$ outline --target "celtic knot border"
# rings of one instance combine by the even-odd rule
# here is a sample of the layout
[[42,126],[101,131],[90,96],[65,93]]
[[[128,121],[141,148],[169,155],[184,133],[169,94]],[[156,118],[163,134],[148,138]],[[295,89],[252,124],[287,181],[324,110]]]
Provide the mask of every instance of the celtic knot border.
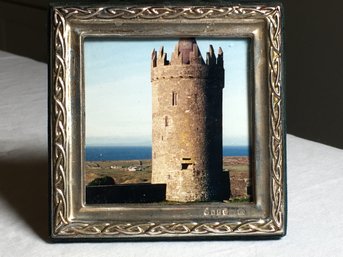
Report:
[[[218,235],[260,233],[273,233],[282,229],[284,221],[284,175],[283,132],[282,107],[283,101],[282,96],[281,57],[281,11],[279,6],[210,6],[164,7],[129,7],[125,8],[107,7],[62,7],[54,9],[53,18],[53,44],[54,58],[52,70],[53,89],[52,125],[53,133],[52,149],[53,179],[53,231],[55,235],[66,236],[119,236],[146,235],[150,236],[163,235],[182,235],[189,234],[193,235],[212,234]],[[243,222],[220,222],[206,223],[192,222],[159,224],[151,222],[136,224],[119,224],[115,221],[110,223],[82,222],[69,222],[67,216],[67,202],[66,197],[67,191],[66,180],[68,171],[67,167],[68,159],[67,148],[66,77],[66,56],[67,52],[66,31],[66,23],[71,19],[89,20],[96,19],[114,20],[119,19],[184,19],[247,18],[264,18],[268,23],[269,40],[268,73],[271,109],[270,126],[271,133],[270,137],[272,161],[272,181],[271,190],[272,218],[267,220],[259,219],[248,220]]]

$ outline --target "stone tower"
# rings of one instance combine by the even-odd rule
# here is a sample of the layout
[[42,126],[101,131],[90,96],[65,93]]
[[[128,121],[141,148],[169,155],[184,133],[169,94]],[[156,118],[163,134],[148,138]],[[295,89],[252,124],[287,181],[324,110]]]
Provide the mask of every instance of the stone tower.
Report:
[[152,86],[152,183],[167,183],[166,199],[170,201],[177,201],[184,202],[222,200],[228,197],[228,181],[222,170],[222,94],[224,83],[223,53],[220,47],[217,58],[211,45],[206,56],[205,63],[194,38],[180,39],[169,61],[163,48],[158,52],[153,49],[152,56],[151,76]]

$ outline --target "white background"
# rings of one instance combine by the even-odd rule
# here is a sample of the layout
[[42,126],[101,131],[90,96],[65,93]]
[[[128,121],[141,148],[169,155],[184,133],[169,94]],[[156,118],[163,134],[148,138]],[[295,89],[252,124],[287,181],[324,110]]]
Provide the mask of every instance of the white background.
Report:
[[343,256],[343,222],[342,218],[343,208],[342,200],[343,192],[343,150],[305,140],[289,135],[287,140],[288,190],[288,235],[280,240],[256,241],[216,241],[184,242],[149,242],[52,244],[47,242],[48,228],[48,192],[47,113],[47,65],[27,59],[0,52],[0,194],[0,256],[36,256],[72,256],[76,257],[83,256],[137,256],[141,257],[148,256],[221,256]]

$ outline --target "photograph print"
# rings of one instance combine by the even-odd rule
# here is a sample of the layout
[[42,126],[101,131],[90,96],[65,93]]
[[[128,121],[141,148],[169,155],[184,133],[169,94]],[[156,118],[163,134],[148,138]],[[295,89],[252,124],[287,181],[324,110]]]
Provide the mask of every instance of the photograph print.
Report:
[[83,175],[86,194],[86,204],[145,203],[161,203],[170,204],[200,202],[249,202],[253,200],[252,168],[251,91],[249,84],[250,72],[249,67],[250,43],[249,39],[200,38],[150,39],[139,40],[101,39],[89,37],[84,41],[85,132],[84,163]]

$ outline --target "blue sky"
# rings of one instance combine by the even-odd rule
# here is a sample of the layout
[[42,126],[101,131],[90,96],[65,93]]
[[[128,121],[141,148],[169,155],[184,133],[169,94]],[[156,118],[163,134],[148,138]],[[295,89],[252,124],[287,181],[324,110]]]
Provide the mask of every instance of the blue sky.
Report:
[[[86,128],[86,145],[99,145],[134,146],[151,145],[151,84],[150,80],[151,54],[153,49],[159,50],[162,45],[169,58],[175,47],[177,40],[114,40],[86,40],[84,44],[85,84]],[[218,47],[222,47],[224,53],[225,85],[223,93],[223,145],[248,145],[247,66],[248,41],[243,39],[212,40],[197,39],[198,45],[204,58],[211,43],[217,55]]]

